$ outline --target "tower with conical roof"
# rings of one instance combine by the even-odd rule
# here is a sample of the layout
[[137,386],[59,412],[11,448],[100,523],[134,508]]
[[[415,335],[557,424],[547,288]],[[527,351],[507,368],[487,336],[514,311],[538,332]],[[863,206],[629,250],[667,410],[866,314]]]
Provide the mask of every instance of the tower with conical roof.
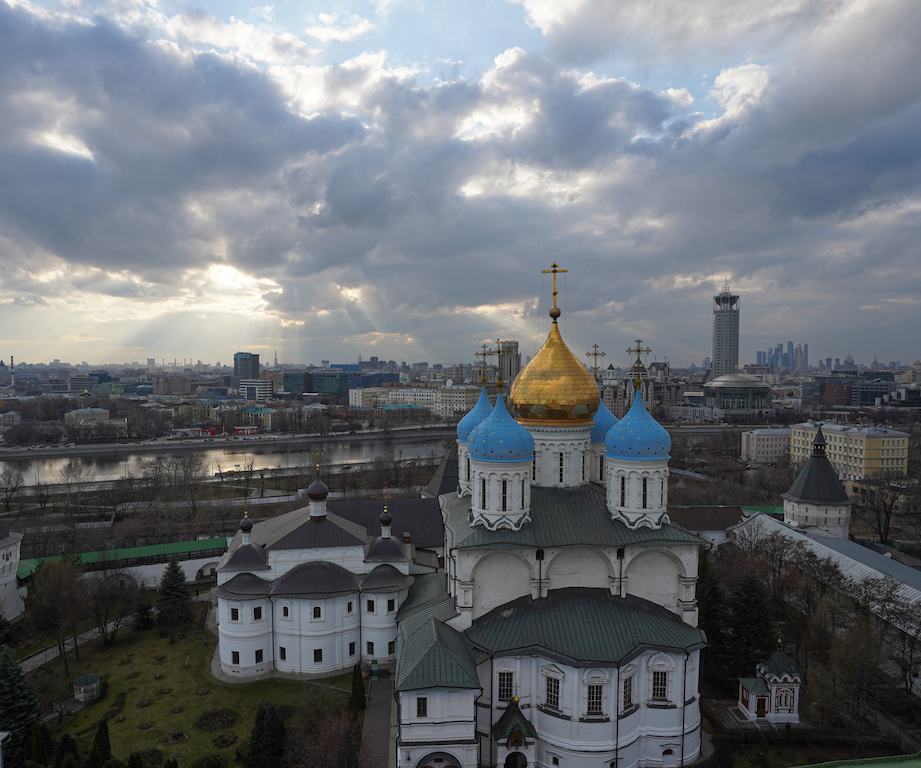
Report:
[[562,312],[557,305],[556,274],[561,271],[554,262],[550,271],[554,277],[553,304],[549,312],[552,322],[549,334],[542,347],[516,379],[510,393],[510,403],[519,421],[534,437],[534,466],[532,484],[542,487],[574,488],[584,485],[589,481],[588,459],[591,455],[591,434],[600,399],[597,385],[592,376],[564,342],[557,322]]
[[813,445],[813,453],[803,466],[799,474],[790,488],[782,497],[784,501],[784,521],[795,526],[814,526],[841,538],[847,538],[849,533],[851,500],[848,496],[825,452],[826,441],[820,426],[816,433]]

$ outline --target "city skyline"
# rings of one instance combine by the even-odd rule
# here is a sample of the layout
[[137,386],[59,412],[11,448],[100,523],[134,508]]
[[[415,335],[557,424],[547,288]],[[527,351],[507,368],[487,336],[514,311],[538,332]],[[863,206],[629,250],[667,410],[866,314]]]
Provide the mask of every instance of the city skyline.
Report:
[[241,349],[291,362],[366,357],[463,361],[485,340],[519,339],[522,361],[537,351],[548,330],[549,287],[541,272],[554,260],[570,271],[561,283],[562,332],[573,349],[620,349],[643,337],[659,357],[683,366],[711,355],[711,299],[726,281],[745,301],[740,323],[740,364],[783,339],[809,338],[811,361],[851,354],[860,362],[921,357],[912,332],[921,325],[921,280],[917,268],[921,87],[910,73],[921,65],[921,7],[905,0],[822,2],[794,0],[777,8],[746,0],[681,3],[448,0],[430,7],[398,0],[253,7],[225,0],[201,8],[182,2],[0,2],[0,89],[7,129],[0,145],[0,355],[30,361],[64,358],[107,362],[183,357],[226,361]]

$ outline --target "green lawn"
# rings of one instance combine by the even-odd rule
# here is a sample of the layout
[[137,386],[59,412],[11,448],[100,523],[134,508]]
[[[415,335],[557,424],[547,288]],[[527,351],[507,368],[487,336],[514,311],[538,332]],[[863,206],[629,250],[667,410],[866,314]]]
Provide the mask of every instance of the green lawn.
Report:
[[[263,702],[271,702],[280,707],[289,728],[297,728],[302,716],[319,708],[337,710],[347,704],[351,676],[347,674],[320,682],[340,688],[342,693],[308,683],[288,680],[267,680],[242,684],[225,684],[212,677],[209,670],[216,639],[210,632],[191,631],[171,644],[170,638],[161,638],[155,629],[139,632],[130,629],[120,632],[115,647],[103,648],[97,639],[82,649],[80,663],[70,654],[71,676],[65,681],[60,659],[47,665],[61,691],[79,674],[98,673],[106,679],[108,688],[105,698],[63,719],[63,724],[50,723],[56,737],[65,732],[75,737],[83,754],[88,752],[95,733],[95,725],[123,697],[120,711],[108,720],[113,755],[126,762],[131,752],[152,749],[162,750],[163,760],[176,756],[186,766],[209,754],[223,754],[232,764],[236,744],[219,747],[213,741],[222,734],[234,734],[240,742],[248,739],[257,706]],[[228,709],[237,715],[236,723],[204,732],[195,725],[203,714]],[[186,734],[170,743],[170,733]]]

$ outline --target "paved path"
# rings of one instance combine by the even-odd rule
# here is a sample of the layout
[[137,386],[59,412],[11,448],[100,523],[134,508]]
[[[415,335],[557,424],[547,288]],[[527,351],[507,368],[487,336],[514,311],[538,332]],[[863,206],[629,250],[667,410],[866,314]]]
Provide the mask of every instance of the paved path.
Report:
[[396,708],[393,696],[393,680],[371,680],[363,730],[360,763],[361,768],[385,768],[395,764],[395,745],[396,733],[395,712]]

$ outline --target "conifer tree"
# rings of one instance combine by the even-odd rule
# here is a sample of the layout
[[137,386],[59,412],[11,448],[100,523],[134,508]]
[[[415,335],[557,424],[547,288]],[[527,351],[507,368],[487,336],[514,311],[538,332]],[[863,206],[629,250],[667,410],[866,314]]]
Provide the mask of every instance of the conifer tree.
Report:
[[[135,752],[130,754],[128,759],[127,768],[144,768],[143,760],[139,752]],[[167,764],[171,761],[167,761],[166,760]]]
[[353,668],[351,684],[351,696],[349,702],[350,709],[354,712],[360,711],[366,709],[366,698],[365,689],[359,664],[355,664]]
[[100,766],[107,762],[112,756],[108,725],[106,719],[102,719],[99,724],[94,740],[91,755],[97,752],[97,758]]
[[33,725],[31,736],[31,750],[30,759],[35,763],[41,765],[46,765],[49,761],[48,735],[45,729],[37,719]]
[[732,662],[728,634],[726,597],[718,578],[710,566],[708,552],[701,552],[699,560],[697,590],[698,618],[698,626],[706,632],[708,645],[702,652],[705,674],[720,679],[727,677]]
[[63,768],[65,760],[68,756],[72,756],[76,758],[78,754],[78,750],[76,742],[71,735],[65,733],[57,744],[55,751],[54,764],[55,768]]
[[178,760],[173,758],[166,760],[164,764],[164,768],[179,768]]
[[255,721],[250,740],[250,757],[248,763],[248,768],[282,768],[286,737],[286,729],[283,721],[276,707],[272,704],[260,704],[257,710]]
[[40,713],[38,700],[33,690],[26,680],[20,667],[9,648],[4,648],[0,654],[0,723],[10,734],[3,744],[4,764],[15,766],[21,763],[25,747],[29,742],[34,724]]
[[192,612],[191,597],[186,585],[185,575],[177,560],[174,556],[169,562],[160,580],[158,591],[158,623],[162,636],[170,632],[187,627],[191,621]]
[[731,595],[729,627],[731,632],[734,655],[733,676],[753,676],[757,663],[767,660],[775,644],[772,616],[772,607],[768,590],[759,576],[750,572],[738,581]]

